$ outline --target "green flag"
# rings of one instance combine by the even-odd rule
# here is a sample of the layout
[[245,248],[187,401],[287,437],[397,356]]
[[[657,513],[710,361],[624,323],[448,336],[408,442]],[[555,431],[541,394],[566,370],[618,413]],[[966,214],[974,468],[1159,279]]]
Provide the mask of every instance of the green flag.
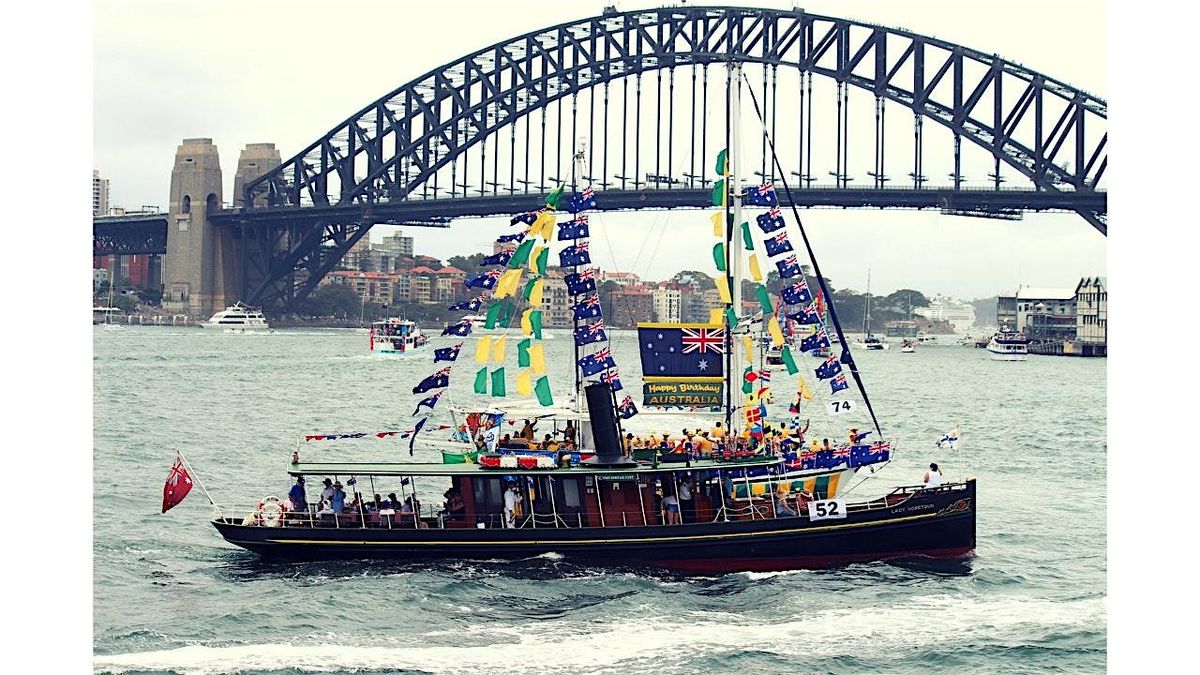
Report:
[[747,251],[753,251],[754,247],[753,240],[748,222],[742,222],[741,227],[745,250]]
[[535,242],[535,237],[530,237],[520,244],[509,261],[508,268],[513,269],[519,268],[527,263],[530,254]]
[[542,330],[542,310],[535,310],[530,313],[529,318],[533,337],[539,340],[543,339]]
[[553,400],[549,383],[546,376],[539,378],[534,388],[534,390],[539,402],[543,406],[549,406],[553,405]]
[[724,176],[728,174],[728,161],[727,150],[721,150],[717,156],[715,168],[716,173],[720,176]]
[[505,368],[501,367],[491,372],[491,397],[506,397],[505,378]]
[[753,365],[751,365],[746,367],[743,376],[742,392],[745,394],[750,394],[753,390],[753,384],[747,377],[753,369]]
[[725,207],[727,204],[727,195],[726,182],[723,178],[716,181],[711,192],[711,201],[713,206]]
[[790,376],[798,373],[799,369],[795,362],[794,358],[788,346],[784,346],[781,353],[781,358]]
[[493,329],[498,326],[503,327],[508,323],[514,309],[512,304],[507,301],[501,301],[492,304],[488,310],[485,326],[486,329]]
[[546,206],[552,209],[557,209],[564,192],[564,187],[560,185],[547,196],[546,201]]
[[536,266],[539,274],[545,274],[548,262],[549,246],[542,248],[535,261]]
[[530,366],[530,359],[529,350],[531,343],[531,339],[527,338],[520,341],[517,346],[518,358],[518,367],[527,368]]
[[761,306],[765,317],[774,314],[774,309],[770,295],[766,288],[763,284],[756,284],[756,293]]
[[725,310],[725,315],[729,330],[733,330],[738,325],[738,321],[737,314],[731,306]]
[[474,392],[477,394],[485,394],[487,390],[487,370],[486,365],[477,372],[474,382]]
[[715,264],[718,271],[722,272],[726,272],[726,259],[724,242],[715,245],[712,252]]

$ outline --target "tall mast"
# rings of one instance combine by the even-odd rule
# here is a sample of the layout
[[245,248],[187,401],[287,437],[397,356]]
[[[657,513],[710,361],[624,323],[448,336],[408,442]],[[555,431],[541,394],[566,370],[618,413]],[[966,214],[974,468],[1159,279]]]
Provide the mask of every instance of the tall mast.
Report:
[[[574,405],[576,412],[580,412],[582,408],[581,398],[582,394],[582,374],[578,363],[581,357],[581,348],[574,339],[574,335],[578,330],[580,323],[579,319],[575,317],[574,311],[572,311],[573,321],[572,341],[574,345],[574,352],[573,369],[575,376],[575,388]],[[586,151],[586,144],[580,143],[579,148],[573,157],[571,182],[573,191],[577,191],[576,182],[583,173],[583,161]],[[578,273],[580,267],[572,266],[571,273]],[[578,240],[573,240],[573,245],[578,243]],[[599,297],[599,291],[597,287],[597,297]]]
[[[730,63],[727,71],[726,162],[725,191],[726,215],[725,241],[726,263],[726,280],[730,290],[731,306],[735,317],[741,314],[741,273],[743,246],[736,230],[741,218],[741,197],[737,194],[739,158],[739,115],[741,84],[740,64]],[[734,366],[739,363],[738,355],[739,343],[733,336],[733,326],[728,326],[726,338],[725,386],[726,412],[726,427],[728,433],[733,433],[734,387]]]

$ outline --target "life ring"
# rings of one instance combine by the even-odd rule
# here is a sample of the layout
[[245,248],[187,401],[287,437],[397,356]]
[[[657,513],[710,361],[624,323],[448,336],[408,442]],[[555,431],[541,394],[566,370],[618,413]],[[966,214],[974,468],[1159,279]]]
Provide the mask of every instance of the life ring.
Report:
[[259,507],[259,513],[263,526],[268,527],[278,527],[281,523],[284,511],[279,498],[273,496],[269,496],[264,498]]

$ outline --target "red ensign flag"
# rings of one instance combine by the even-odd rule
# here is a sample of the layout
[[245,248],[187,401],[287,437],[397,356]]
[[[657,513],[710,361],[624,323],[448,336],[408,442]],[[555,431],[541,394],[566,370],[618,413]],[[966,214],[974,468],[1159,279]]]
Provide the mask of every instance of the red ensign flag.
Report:
[[172,468],[164,487],[162,509],[163,513],[183,501],[192,488],[192,481],[180,458],[177,458]]

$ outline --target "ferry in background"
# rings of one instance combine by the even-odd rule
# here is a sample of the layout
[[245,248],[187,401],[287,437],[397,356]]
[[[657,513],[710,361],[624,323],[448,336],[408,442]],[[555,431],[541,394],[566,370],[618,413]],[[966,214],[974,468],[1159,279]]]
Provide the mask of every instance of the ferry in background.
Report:
[[989,341],[986,348],[991,354],[992,360],[1007,361],[1026,361],[1028,352],[1028,338],[1021,333],[1001,328]]
[[213,315],[208,321],[199,323],[200,327],[226,329],[227,332],[264,331],[270,329],[261,310],[247,306],[240,301]]
[[370,349],[372,353],[382,355],[391,355],[407,353],[428,344],[429,339],[413,321],[396,318],[391,318],[381,321],[373,322],[370,331]]
[[114,307],[105,307],[93,306],[93,325],[104,324],[114,324],[115,319],[121,314],[121,309]]

